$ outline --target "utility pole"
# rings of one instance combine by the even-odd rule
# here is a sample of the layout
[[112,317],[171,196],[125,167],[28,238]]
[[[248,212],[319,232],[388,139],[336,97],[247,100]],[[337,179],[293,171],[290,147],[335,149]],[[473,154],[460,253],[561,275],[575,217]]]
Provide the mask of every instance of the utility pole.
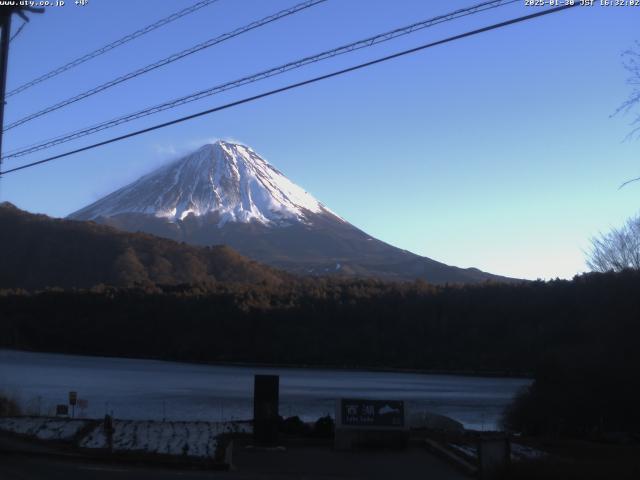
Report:
[[4,124],[4,113],[6,86],[6,82],[9,50],[11,23],[11,18],[13,11],[11,8],[3,7],[0,13],[1,28],[0,47],[0,175],[2,171],[2,144]]
[[39,13],[43,13],[45,8],[37,8],[22,6],[2,6],[0,9],[0,26],[1,30],[0,41],[0,177],[2,172],[2,151],[4,123],[4,114],[7,73],[12,13],[16,13],[26,22],[30,21],[24,12]]

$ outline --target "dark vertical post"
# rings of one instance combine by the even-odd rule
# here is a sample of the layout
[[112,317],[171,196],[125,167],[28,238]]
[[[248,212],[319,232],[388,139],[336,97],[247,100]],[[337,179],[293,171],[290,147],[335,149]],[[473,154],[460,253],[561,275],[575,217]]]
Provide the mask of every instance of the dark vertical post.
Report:
[[6,7],[0,10],[1,31],[0,44],[0,174],[2,170],[2,144],[4,124],[4,113],[6,86],[6,82],[9,50],[12,9],[6,8]]
[[72,407],[72,418],[76,417],[75,416],[75,407],[77,403],[77,392],[75,391],[70,391],[69,394],[69,403]]
[[105,414],[103,426],[104,432],[107,438],[107,444],[109,452],[113,454],[113,435],[114,431],[113,420],[112,416],[108,414]]
[[483,480],[489,480],[498,478],[502,478],[506,470],[509,468],[511,460],[511,447],[509,438],[506,436],[489,436],[485,435],[480,437],[477,449],[478,454],[479,472],[479,478]]
[[276,443],[278,438],[279,404],[279,375],[255,375],[254,382],[254,440],[257,444],[272,445]]

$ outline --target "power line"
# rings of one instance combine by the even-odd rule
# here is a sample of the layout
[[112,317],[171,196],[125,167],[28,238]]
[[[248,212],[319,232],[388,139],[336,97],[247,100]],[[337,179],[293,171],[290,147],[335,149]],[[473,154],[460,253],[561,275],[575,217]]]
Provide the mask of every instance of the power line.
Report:
[[[1,30],[0,41],[0,171],[2,171],[2,149],[4,118],[4,109],[6,102],[6,84],[8,64],[9,48],[12,39],[22,31],[25,23],[29,21],[27,13],[33,13],[40,14],[44,12],[44,8],[38,8],[21,4],[26,2],[19,4],[13,2],[14,4],[4,6],[0,8],[0,26]],[[24,22],[13,37],[10,38],[11,24],[12,16],[14,13],[21,17]]]
[[484,2],[473,6],[428,19],[329,50],[235,80],[154,106],[54,138],[34,145],[28,146],[8,154],[4,158],[15,158],[71,141],[125,123],[186,104],[213,95],[274,76],[340,55],[388,41],[401,36],[407,35],[416,31],[473,14],[514,3],[521,0],[494,0]]
[[131,41],[141,36],[168,24],[180,18],[197,11],[220,0],[202,0],[191,6],[183,9],[159,20],[147,26],[93,51],[78,58],[22,85],[10,91],[6,95],[7,98],[17,94],[77,66]]
[[[9,41],[12,42],[22,31],[28,22],[27,21],[23,21],[23,22],[17,30],[11,37]],[[8,94],[4,96],[7,97],[8,95]]]
[[299,12],[324,2],[328,0],[308,0],[285,9],[227,33],[218,36],[199,44],[119,77],[67,99],[22,118],[7,125],[3,130],[6,131],[64,107],[99,93],[112,87],[179,60],[195,53],[223,42],[250,31]]
[[254,101],[277,94],[368,67],[433,47],[451,42],[482,33],[511,25],[579,6],[579,2],[541,11],[512,19],[443,39],[389,55],[350,67],[289,85],[206,110],[119,136],[34,162],[10,169],[0,173],[0,175],[11,173],[99,147],[166,127],[223,110]]

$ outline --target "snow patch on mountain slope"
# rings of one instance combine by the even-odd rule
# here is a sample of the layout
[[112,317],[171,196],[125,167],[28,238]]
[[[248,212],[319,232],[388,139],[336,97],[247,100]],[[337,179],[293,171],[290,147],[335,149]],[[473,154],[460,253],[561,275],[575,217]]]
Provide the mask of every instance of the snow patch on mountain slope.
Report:
[[307,213],[319,214],[328,213],[337,216],[302,188],[292,182],[279,171],[247,146],[222,140],[204,146],[192,154],[158,169],[96,202],[70,215],[70,218],[89,220],[126,213],[140,213],[168,219],[170,221],[183,220],[189,215],[200,216],[211,213],[219,214],[219,227],[228,222],[248,223],[254,221],[264,224],[286,224],[293,221],[308,223]]

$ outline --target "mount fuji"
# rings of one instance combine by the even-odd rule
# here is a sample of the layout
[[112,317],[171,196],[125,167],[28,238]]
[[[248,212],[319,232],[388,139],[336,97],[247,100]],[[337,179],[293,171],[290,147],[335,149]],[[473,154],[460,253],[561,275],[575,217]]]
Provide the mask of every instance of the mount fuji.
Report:
[[128,231],[142,231],[175,240],[198,245],[226,244],[252,259],[299,274],[323,275],[330,274],[375,277],[390,280],[422,279],[434,283],[474,283],[489,280],[512,280],[471,268],[464,269],[447,265],[392,246],[374,238],[350,224],[289,179],[250,148],[241,144],[223,141],[202,146],[199,150],[148,174],[93,203],[69,215],[69,219],[94,221]]

